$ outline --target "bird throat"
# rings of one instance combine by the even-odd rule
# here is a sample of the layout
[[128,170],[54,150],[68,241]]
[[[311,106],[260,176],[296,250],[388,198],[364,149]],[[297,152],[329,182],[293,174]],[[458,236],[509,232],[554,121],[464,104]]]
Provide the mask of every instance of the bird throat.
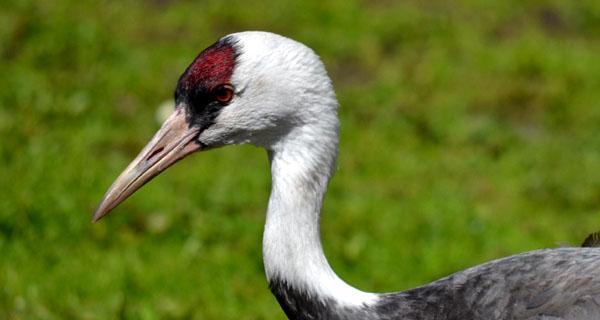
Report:
[[[321,207],[329,179],[335,167],[337,152],[337,130],[329,136],[313,137],[310,133],[324,131],[308,128],[302,128],[290,135],[293,139],[286,139],[269,151],[272,179],[272,189],[269,201],[263,241],[263,255],[267,277],[272,291],[290,318],[299,319],[310,317],[291,317],[301,311],[305,316],[322,314],[324,309],[331,310],[361,308],[374,302],[377,295],[360,291],[348,285],[337,276],[331,268],[325,256],[321,245],[319,224]],[[316,145],[314,139],[320,140]]]

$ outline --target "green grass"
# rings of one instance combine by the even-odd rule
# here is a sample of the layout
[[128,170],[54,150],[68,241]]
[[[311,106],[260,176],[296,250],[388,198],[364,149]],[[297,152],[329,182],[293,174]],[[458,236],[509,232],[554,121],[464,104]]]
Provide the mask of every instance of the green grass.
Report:
[[280,319],[284,317],[264,280],[260,247],[269,182],[266,152],[252,147],[233,147],[192,156],[147,185],[106,219],[92,226],[91,215],[107,187],[158,128],[156,107],[171,96],[178,76],[198,52],[221,36],[234,31],[258,29],[284,34],[310,45],[321,55],[334,81],[341,105],[342,141],[339,168],[326,200],[322,225],[324,247],[335,270],[348,282],[370,292],[406,289],[491,259],[537,248],[557,246],[557,242],[579,243],[588,233],[600,229],[600,3],[596,1],[442,1],[389,1],[239,2],[205,4],[158,0],[91,3],[83,1],[4,1],[0,6],[0,319]]

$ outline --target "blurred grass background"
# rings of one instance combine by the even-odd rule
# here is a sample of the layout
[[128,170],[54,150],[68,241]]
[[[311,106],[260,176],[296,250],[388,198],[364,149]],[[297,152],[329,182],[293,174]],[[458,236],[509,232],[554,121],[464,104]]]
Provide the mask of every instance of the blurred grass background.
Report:
[[333,267],[348,282],[367,291],[391,291],[409,288],[494,258],[566,242],[577,244],[589,233],[600,228],[600,1],[270,1],[260,2],[94,1],[8,1],[0,3],[0,319],[280,319],[284,317],[265,282],[261,257],[261,236],[270,180],[265,152],[252,147],[234,147],[193,156],[151,182],[101,223],[90,225],[91,214],[107,187],[159,127],[155,110],[162,101],[170,99],[178,76],[199,51],[229,32],[258,29],[279,33],[306,43],[321,55],[333,79],[341,104],[342,142],[338,173],[331,183],[322,221],[323,244]]

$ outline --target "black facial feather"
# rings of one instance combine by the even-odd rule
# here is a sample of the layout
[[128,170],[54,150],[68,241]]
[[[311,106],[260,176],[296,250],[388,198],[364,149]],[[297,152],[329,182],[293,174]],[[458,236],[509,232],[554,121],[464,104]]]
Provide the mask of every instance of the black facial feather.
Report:
[[175,92],[175,101],[177,106],[184,105],[186,109],[186,113],[187,121],[190,126],[198,126],[203,130],[212,125],[219,113],[226,104],[218,101],[216,97],[221,86],[229,83],[237,60],[239,49],[236,41],[233,37],[229,36],[218,41],[201,52],[187,68],[180,77]]

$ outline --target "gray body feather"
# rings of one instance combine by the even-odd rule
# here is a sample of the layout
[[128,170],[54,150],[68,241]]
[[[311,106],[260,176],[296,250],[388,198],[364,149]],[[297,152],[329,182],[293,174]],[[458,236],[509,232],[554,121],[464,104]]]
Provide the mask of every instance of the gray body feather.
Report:
[[568,320],[600,319],[600,248],[561,248],[535,251],[521,254],[497,260],[462,271],[425,286],[400,293],[385,295],[376,312],[380,315],[379,319],[532,319],[561,319]]

